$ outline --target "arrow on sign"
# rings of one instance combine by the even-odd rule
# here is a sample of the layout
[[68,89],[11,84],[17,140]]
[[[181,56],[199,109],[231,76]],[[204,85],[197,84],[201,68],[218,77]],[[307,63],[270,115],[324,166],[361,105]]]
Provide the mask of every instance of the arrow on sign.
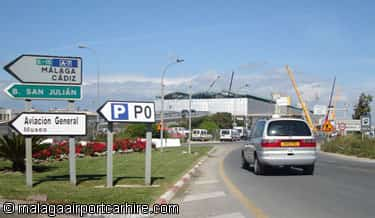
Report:
[[57,84],[67,84],[78,85],[82,84],[82,62],[80,57],[73,57],[32,55],[21,55],[13,61],[4,67],[4,70],[13,76],[18,80],[23,83],[34,83]]
[[45,113],[23,112],[16,117],[10,124],[12,128],[22,135],[27,136],[32,136],[36,135],[43,136],[86,136],[86,129],[87,125],[86,120],[86,114],[80,113]]
[[31,99],[54,100],[80,100],[82,96],[81,93],[81,86],[65,85],[51,85],[29,84],[21,84],[13,83],[4,89],[4,92],[9,96],[16,99]]
[[116,101],[108,101],[102,105],[97,111],[101,116],[105,118],[107,122],[117,122],[138,123],[155,123],[155,111],[154,102],[138,102]]

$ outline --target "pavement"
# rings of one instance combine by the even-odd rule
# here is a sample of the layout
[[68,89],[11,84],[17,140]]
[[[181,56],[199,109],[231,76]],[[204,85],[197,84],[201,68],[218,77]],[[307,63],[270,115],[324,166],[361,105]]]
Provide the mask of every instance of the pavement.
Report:
[[[220,165],[223,158],[234,149],[236,145],[232,143],[218,145],[217,148],[200,167],[187,187],[180,191],[170,203],[180,204],[180,214],[176,216],[167,216],[170,217],[178,217],[199,218],[203,217],[218,218],[235,218],[256,217],[253,215],[249,214],[245,206],[239,203],[235,196],[231,194],[231,192],[226,186],[224,181],[222,180],[220,170]],[[164,215],[156,217],[166,217]]]

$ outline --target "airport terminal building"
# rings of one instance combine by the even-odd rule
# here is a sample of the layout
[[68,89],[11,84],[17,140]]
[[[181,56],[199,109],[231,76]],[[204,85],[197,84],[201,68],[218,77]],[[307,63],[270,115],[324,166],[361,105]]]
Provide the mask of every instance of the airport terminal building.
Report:
[[[250,123],[255,120],[260,118],[271,117],[276,111],[281,115],[297,117],[301,117],[303,113],[301,108],[290,106],[278,106],[274,100],[267,99],[251,95],[242,95],[231,93],[200,93],[192,95],[191,106],[192,110],[197,111],[204,111],[212,114],[220,112],[224,112],[231,113],[236,118],[243,118],[250,121]],[[171,111],[180,112],[189,109],[189,95],[185,93],[171,93],[165,96],[164,105],[164,111]],[[157,99],[155,102],[156,111],[161,111],[161,100]]]

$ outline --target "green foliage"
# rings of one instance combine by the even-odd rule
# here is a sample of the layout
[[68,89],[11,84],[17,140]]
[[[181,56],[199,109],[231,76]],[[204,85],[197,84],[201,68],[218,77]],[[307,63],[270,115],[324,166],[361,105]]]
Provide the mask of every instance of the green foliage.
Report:
[[[217,125],[217,129],[221,129],[232,128],[232,115],[229,113],[218,113],[211,115],[202,117],[194,118],[192,120],[192,128],[200,128],[201,124],[205,122],[212,122],[216,124]],[[187,121],[186,123],[184,119],[180,124],[180,126],[187,128]]]
[[200,129],[207,129],[210,134],[216,133],[214,132],[219,128],[217,124],[214,121],[206,120],[202,122],[199,126]]
[[[144,138],[146,137],[146,133],[148,128],[148,124],[128,124],[122,131],[115,135],[115,138],[118,139],[127,138],[134,139],[140,137],[140,138]],[[152,137],[155,138],[159,138],[160,136],[160,132],[157,128],[157,124],[153,124],[152,127]],[[168,138],[168,135],[166,131],[164,131],[164,137]]]
[[362,115],[365,115],[371,112],[371,108],[370,105],[373,99],[374,98],[370,95],[366,95],[365,93],[361,93],[358,100],[358,104],[354,106],[354,113],[352,116],[353,119],[360,119],[361,114]]
[[[22,171],[22,173],[25,169],[25,138],[21,135],[15,134],[17,133],[12,133],[9,137],[8,135],[2,136],[0,136],[0,158],[11,161],[12,163],[12,170],[15,171]],[[39,145],[42,139],[41,137],[32,137],[32,146],[33,152],[39,151],[45,147],[45,145]]]
[[374,158],[375,160],[375,139],[366,138],[362,141],[361,135],[355,134],[351,135],[339,137],[338,137],[321,145],[321,149],[326,152],[339,153],[347,155],[351,155],[361,157]]
[[232,115],[230,113],[226,113],[225,112],[221,113],[217,113],[208,117],[209,120],[211,120],[217,124],[220,129],[227,129],[227,128],[231,129],[232,127]]

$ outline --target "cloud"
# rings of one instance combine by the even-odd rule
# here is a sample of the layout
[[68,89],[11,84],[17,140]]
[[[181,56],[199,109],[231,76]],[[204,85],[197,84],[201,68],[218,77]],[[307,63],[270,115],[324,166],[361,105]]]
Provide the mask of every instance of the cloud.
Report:
[[[137,73],[120,73],[111,74],[107,73],[102,79],[100,83],[100,99],[98,103],[97,98],[97,86],[95,79],[87,79],[83,86],[83,100],[76,102],[76,106],[82,109],[96,110],[106,99],[129,100],[154,100],[156,96],[160,96],[160,77],[150,77]],[[293,105],[298,105],[298,100],[290,80],[283,67],[259,65],[252,70],[249,69],[245,70],[238,69],[235,73],[232,87],[232,91],[271,99],[271,93],[275,92],[287,96],[291,96]],[[214,70],[209,70],[195,75],[187,73],[185,76],[170,78],[172,77],[165,78],[165,93],[178,91],[183,92],[188,92],[191,83],[193,92],[198,92],[207,91],[211,83],[219,76],[220,77],[210,91],[217,91],[228,90],[231,76],[231,72],[221,72]],[[302,73],[296,70],[295,75],[298,86],[307,104],[311,107],[315,104],[322,104],[327,105],[331,89],[331,81],[313,77],[314,73]],[[374,90],[372,85],[369,81],[360,88],[350,87],[340,88],[340,84],[338,84],[339,93],[340,97],[337,103],[337,107],[343,107],[348,103],[351,107],[356,104],[357,99],[361,91],[371,94]],[[33,107],[43,110],[54,108],[67,108],[67,102],[61,101],[33,101]],[[25,103],[21,100],[14,100],[2,93],[0,96],[0,107],[15,108],[22,111]],[[14,81],[7,80],[0,80],[0,89],[4,89],[8,85]],[[353,108],[349,108],[350,115]],[[375,104],[371,105],[375,110]]]

